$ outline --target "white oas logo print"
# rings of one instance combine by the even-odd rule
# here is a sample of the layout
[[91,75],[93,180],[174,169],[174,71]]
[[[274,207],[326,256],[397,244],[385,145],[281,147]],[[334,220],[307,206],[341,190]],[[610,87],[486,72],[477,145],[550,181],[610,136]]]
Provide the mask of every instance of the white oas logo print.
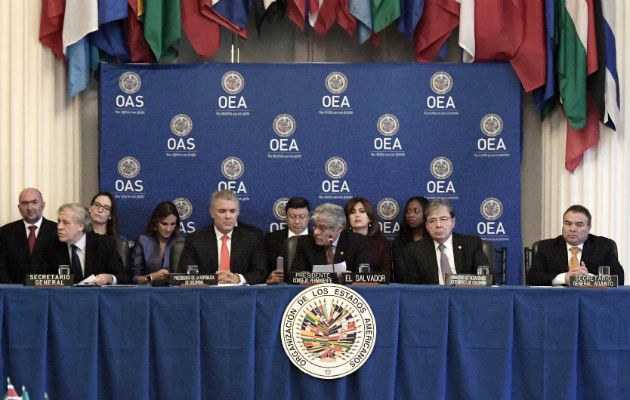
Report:
[[188,135],[192,131],[193,125],[191,118],[185,114],[177,114],[171,119],[170,126],[171,132],[176,135],[182,137]]
[[128,156],[121,159],[118,163],[117,169],[120,175],[125,178],[130,179],[135,178],[139,174],[140,170],[140,165],[139,161],[135,158],[130,156]]
[[496,114],[486,114],[482,119],[480,125],[482,131],[485,135],[490,137],[494,137],[498,135],[502,132],[503,126],[503,122],[500,116]]
[[446,72],[442,71],[434,73],[431,77],[430,82],[430,86],[433,92],[439,95],[443,95],[447,93],[452,89],[453,83],[452,77]]
[[141,78],[137,73],[129,71],[122,74],[119,79],[119,88],[124,92],[128,94],[133,94],[137,92],[141,87]]
[[385,114],[380,116],[377,123],[377,128],[380,133],[385,136],[391,136],[395,135],[398,131],[399,127],[399,122],[396,116],[392,114]]
[[327,89],[330,93],[335,94],[340,94],[344,92],[347,88],[348,81],[346,77],[343,73],[339,72],[332,72],[326,77],[325,84]]
[[430,165],[430,170],[432,175],[437,179],[443,180],[448,178],[452,174],[453,170],[453,164],[448,158],[444,157],[438,157],[433,159]]
[[176,206],[180,219],[181,220],[185,220],[191,216],[193,211],[192,203],[186,198],[182,197],[173,200],[172,203]]
[[302,371],[314,377],[325,379],[336,379],[354,372],[366,362],[374,348],[376,336],[376,326],[373,313],[368,304],[357,292],[344,286],[332,284],[320,284],[304,290],[294,297],[285,310],[281,325],[281,337],[284,350],[292,363]]
[[394,199],[390,198],[384,198],[377,204],[377,212],[380,217],[385,220],[390,221],[397,217],[399,212],[399,205]]
[[344,159],[340,157],[332,157],[326,161],[325,167],[325,171],[328,176],[332,179],[339,179],[345,176],[347,172],[347,165]]
[[224,74],[221,81],[222,87],[225,92],[232,95],[237,94],[243,90],[244,86],[244,79],[242,75],[238,72],[234,71],[229,71]]
[[238,179],[243,175],[244,171],[244,164],[239,158],[235,157],[228,157],[222,162],[221,167],[221,171],[223,175],[226,179],[234,180]]
[[493,221],[501,217],[503,210],[503,206],[501,202],[496,198],[487,198],[480,204],[480,212],[483,217],[487,220]]
[[282,220],[282,221],[286,220],[286,203],[287,203],[289,199],[287,198],[279,198],[274,202],[273,207],[273,213],[277,220]]
[[273,123],[273,127],[274,131],[278,136],[285,137],[289,137],[295,132],[296,128],[296,121],[291,115],[287,114],[280,114],[274,119]]

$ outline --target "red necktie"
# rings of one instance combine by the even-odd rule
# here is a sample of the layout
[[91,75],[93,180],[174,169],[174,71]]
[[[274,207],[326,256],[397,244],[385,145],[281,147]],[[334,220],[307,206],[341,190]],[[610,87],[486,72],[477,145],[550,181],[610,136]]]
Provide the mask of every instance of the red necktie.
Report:
[[219,269],[222,270],[229,271],[230,269],[230,256],[229,251],[227,245],[227,240],[230,238],[226,235],[222,235],[222,242],[220,256],[220,262]]
[[36,238],[35,232],[37,228],[37,226],[36,225],[32,225],[28,227],[29,232],[28,239],[29,250],[30,254],[32,254],[35,246]]

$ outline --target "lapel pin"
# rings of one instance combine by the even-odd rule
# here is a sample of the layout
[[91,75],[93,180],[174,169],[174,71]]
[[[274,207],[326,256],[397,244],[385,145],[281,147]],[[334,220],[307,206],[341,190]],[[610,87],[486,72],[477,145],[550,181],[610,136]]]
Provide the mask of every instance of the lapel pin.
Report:
[[458,246],[458,249],[461,250],[462,248],[462,246]]

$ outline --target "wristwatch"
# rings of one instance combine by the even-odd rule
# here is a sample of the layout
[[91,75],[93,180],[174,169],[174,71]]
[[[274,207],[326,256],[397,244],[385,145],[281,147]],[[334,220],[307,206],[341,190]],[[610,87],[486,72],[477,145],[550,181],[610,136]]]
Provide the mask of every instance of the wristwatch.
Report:
[[145,278],[146,278],[147,284],[151,282],[152,280],[152,276],[149,274],[150,275],[146,275]]

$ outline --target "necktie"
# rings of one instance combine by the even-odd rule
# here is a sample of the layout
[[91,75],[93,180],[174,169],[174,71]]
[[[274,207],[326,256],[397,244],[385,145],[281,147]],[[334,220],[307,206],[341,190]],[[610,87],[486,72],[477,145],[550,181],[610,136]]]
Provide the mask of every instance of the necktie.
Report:
[[440,268],[442,273],[444,277],[445,280],[446,278],[446,274],[452,274],[452,272],[448,258],[445,253],[444,251],[445,247],[442,243],[438,247],[440,251],[441,256],[440,257]]
[[220,260],[219,269],[222,270],[229,271],[230,269],[230,256],[229,251],[227,245],[227,241],[229,237],[227,235],[223,235],[221,239],[222,239],[222,242],[220,256]]
[[572,254],[572,255],[569,262],[569,270],[571,270],[575,269],[579,267],[579,262],[577,257],[577,253],[581,250],[577,247],[571,247],[570,250]]
[[80,258],[79,257],[77,253],[78,247],[75,245],[71,245],[72,252],[71,267],[72,272],[75,278],[75,282],[79,282],[83,280],[83,275]]
[[28,227],[29,232],[28,237],[29,252],[32,254],[35,246],[36,238],[35,232],[37,228],[37,226],[36,225],[32,225]]
[[330,264],[334,264],[334,246],[331,245],[326,248],[327,263]]

